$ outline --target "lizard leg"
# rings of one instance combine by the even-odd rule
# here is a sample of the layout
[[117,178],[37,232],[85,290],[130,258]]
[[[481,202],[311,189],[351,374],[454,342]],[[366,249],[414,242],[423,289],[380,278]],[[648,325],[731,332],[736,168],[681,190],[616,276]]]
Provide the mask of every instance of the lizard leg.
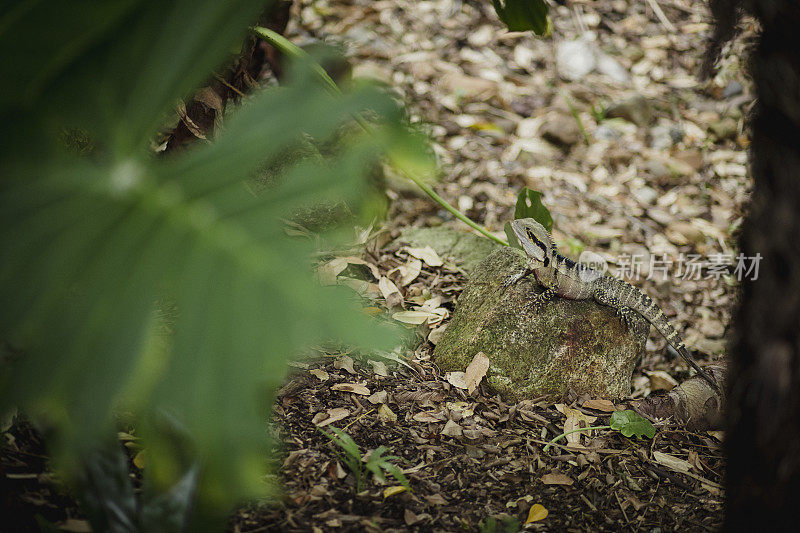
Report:
[[615,309],[620,310],[624,307],[620,301],[614,296],[610,294],[605,290],[601,288],[595,290],[593,295],[594,299],[599,303],[603,305],[611,307]]
[[553,289],[547,288],[543,292],[536,295],[526,304],[526,310],[536,312],[542,308],[546,302],[550,301],[556,298],[557,294]]
[[633,331],[636,323],[635,318],[637,314],[634,310],[629,307],[619,307],[616,312],[620,319],[622,323],[628,331]]
[[635,317],[638,313],[631,308],[623,305],[619,300],[619,299],[603,290],[600,289],[595,292],[594,297],[598,303],[614,308],[624,327],[629,331],[634,331]]
[[532,273],[534,271],[528,265],[523,270],[513,275],[508,277],[503,283],[503,287],[508,287],[517,283]]

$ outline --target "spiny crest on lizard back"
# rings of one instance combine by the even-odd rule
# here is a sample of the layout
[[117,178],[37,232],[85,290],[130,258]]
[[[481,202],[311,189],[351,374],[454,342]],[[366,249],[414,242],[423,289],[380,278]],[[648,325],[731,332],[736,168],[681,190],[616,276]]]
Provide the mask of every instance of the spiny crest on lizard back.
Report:
[[548,266],[553,254],[554,246],[551,236],[543,226],[535,220],[530,218],[512,220],[511,224],[512,230],[526,253],[533,262],[540,263],[546,267]]

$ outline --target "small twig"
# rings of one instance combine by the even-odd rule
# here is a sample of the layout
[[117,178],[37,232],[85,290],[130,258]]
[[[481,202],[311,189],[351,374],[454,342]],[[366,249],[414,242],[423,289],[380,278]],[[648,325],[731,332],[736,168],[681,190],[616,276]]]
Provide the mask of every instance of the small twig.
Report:
[[657,0],[647,0],[647,2],[651,7],[662,24],[668,31],[673,33],[676,32],[676,27],[670,22],[657,2]]
[[214,72],[214,77],[221,83],[241,97],[246,97],[246,95],[218,74]]
[[373,408],[365,412],[353,420],[342,428],[342,432],[346,430],[351,426],[362,419],[366,416],[371,413],[376,409]]
[[582,493],[578,494],[582,500],[586,503],[593,512],[597,512],[597,507],[589,501],[587,497]]

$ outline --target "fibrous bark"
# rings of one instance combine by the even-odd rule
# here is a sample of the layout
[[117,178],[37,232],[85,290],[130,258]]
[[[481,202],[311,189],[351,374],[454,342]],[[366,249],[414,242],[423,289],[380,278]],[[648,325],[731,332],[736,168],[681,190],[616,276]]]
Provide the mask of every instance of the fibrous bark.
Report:
[[[214,131],[220,120],[229,100],[235,100],[251,92],[267,67],[279,78],[282,72],[280,52],[264,41],[253,36],[249,36],[242,45],[242,52],[236,61],[222,73],[214,75],[207,85],[196,92],[191,101],[179,108],[179,122],[169,135],[166,147],[167,152],[181,148],[198,139],[205,139]],[[283,33],[288,23],[290,10],[292,4],[291,0],[280,0],[271,4],[269,9],[260,17],[259,24],[279,33]]]
[[754,186],[749,215],[742,227],[741,250],[748,256],[762,255],[757,279],[743,280],[741,305],[734,319],[735,331],[729,382],[729,402],[726,445],[728,460],[725,529],[733,531],[796,529],[796,506],[800,499],[800,248],[797,237],[800,233],[800,49],[800,4],[795,0],[714,0],[711,5],[719,23],[718,37],[733,35],[732,27],[741,11],[757,17],[762,33],[749,61],[757,99],[751,119],[751,157]]

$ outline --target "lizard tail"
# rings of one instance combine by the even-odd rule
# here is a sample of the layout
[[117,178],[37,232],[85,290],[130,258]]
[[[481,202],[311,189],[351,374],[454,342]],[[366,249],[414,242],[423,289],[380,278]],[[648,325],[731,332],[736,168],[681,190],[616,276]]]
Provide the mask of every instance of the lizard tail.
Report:
[[677,350],[668,344],[668,348],[678,352],[679,355],[702,377],[717,391],[720,392],[719,386],[714,378],[713,378],[700,367],[694,359],[686,347],[682,345],[679,346]]

